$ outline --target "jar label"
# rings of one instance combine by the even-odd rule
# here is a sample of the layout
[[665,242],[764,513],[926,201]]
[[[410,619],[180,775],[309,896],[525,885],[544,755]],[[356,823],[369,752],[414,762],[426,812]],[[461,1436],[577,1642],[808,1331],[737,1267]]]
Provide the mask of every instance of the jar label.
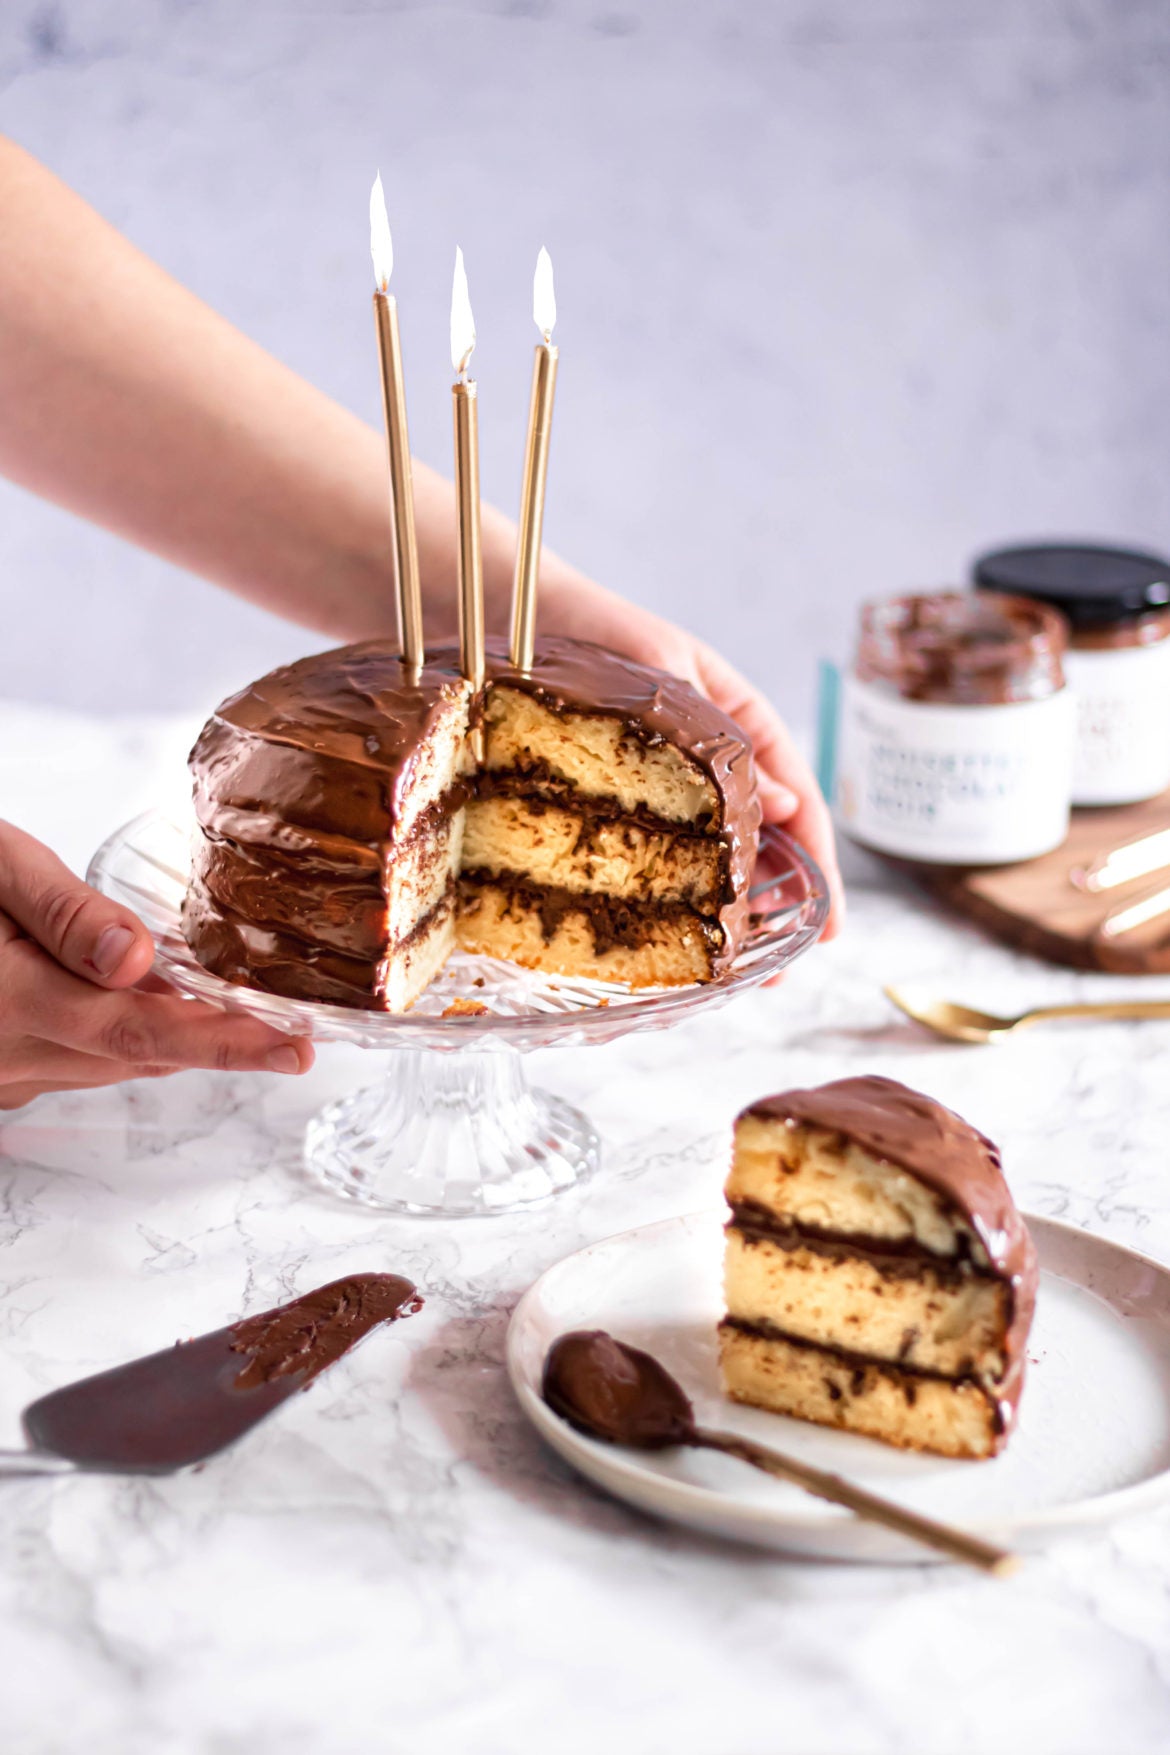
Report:
[[878,850],[937,863],[1002,863],[1035,857],[1061,844],[1068,830],[1073,748],[1073,698],[1068,688],[1037,702],[958,707],[908,701],[883,688],[849,676],[843,679],[835,798],[838,820],[847,832]]
[[1064,657],[1066,675],[1077,701],[1077,723],[1073,786],[1074,803],[1090,805],[1128,803],[1152,797],[1170,786],[1170,638],[1148,646],[1100,650],[1070,650]]

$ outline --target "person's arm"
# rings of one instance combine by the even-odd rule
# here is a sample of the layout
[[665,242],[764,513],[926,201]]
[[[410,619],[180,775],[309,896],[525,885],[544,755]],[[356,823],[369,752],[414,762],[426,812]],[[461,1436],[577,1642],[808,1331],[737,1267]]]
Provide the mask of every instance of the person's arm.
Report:
[[[265,353],[134,248],[75,194],[13,142],[0,142],[0,471],[30,489],[295,622],[343,642],[388,631],[388,479],[383,436]],[[734,716],[754,741],[766,817],[789,823],[822,863],[839,898],[831,827],[816,785],[778,717],[761,695],[702,642],[597,586],[546,550],[542,558],[540,628],[581,635],[688,678]],[[417,531],[428,639],[454,634],[455,527],[451,484],[416,461],[414,468]],[[495,633],[507,629],[515,536],[512,521],[485,505],[482,526],[487,625]]]

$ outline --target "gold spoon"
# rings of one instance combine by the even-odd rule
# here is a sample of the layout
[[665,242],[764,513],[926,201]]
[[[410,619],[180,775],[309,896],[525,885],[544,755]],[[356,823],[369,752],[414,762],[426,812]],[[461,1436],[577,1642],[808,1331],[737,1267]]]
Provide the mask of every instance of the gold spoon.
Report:
[[982,1044],[1001,1040],[1019,1029],[1041,1021],[1075,1018],[1127,1019],[1170,1019],[1170,1000],[1143,1000],[1088,1003],[1084,1002],[1033,1008],[1015,1016],[1003,1017],[948,1001],[915,1001],[895,987],[888,986],[883,990],[893,1004],[907,1016],[939,1035],[953,1041]]
[[698,1426],[692,1405],[681,1385],[655,1357],[619,1341],[602,1330],[568,1332],[555,1340],[546,1357],[542,1385],[542,1397],[552,1411],[589,1437],[646,1451],[685,1446],[721,1451],[804,1490],[957,1560],[999,1576],[1006,1576],[1018,1568],[1019,1557],[971,1533],[921,1515],[848,1482],[841,1477],[742,1436]]

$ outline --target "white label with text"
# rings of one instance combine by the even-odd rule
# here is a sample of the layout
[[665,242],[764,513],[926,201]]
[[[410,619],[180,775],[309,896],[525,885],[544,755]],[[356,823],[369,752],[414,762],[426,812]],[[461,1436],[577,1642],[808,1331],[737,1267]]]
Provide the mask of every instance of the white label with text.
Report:
[[843,681],[836,803],[840,824],[857,839],[883,852],[945,864],[993,864],[1027,859],[1051,850],[1063,841],[1068,829],[1074,738],[1073,696],[1067,689],[1040,701],[999,705],[957,706],[913,702],[850,676]]
[[1065,675],[1077,698],[1077,726],[1073,786],[1074,803],[1088,805],[1129,803],[1153,797],[1170,786],[1170,638],[1148,646],[1116,649],[1069,651],[1064,656]]

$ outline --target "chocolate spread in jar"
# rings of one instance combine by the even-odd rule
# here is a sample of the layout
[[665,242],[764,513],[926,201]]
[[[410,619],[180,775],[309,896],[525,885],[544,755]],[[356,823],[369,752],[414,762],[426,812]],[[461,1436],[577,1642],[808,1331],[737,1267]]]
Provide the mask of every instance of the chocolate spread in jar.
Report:
[[834,802],[841,827],[863,845],[905,859],[948,867],[1015,863],[1048,853],[1065,839],[1068,828],[1073,750],[1073,700],[1064,678],[1068,626],[1057,610],[1013,594],[949,592],[902,596],[863,605],[856,663],[841,687]]
[[1062,658],[1067,645],[1067,627],[1058,611],[1021,597],[984,591],[976,594],[955,591],[897,597],[863,604],[856,670],[860,680],[887,684],[906,700],[953,705],[991,705],[1040,700],[1059,691],[1064,685]]

